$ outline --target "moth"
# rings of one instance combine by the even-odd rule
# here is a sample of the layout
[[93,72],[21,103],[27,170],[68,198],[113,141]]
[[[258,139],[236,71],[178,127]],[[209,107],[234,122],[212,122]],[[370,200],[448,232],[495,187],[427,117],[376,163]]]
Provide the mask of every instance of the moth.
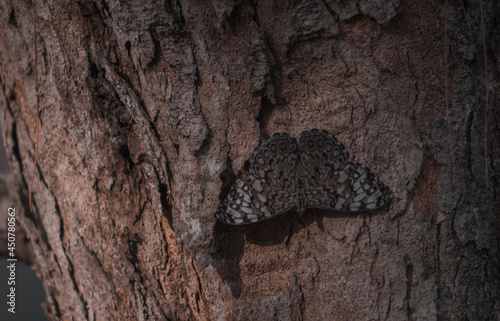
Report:
[[377,209],[387,204],[393,196],[391,190],[382,183],[372,171],[360,163],[349,161],[349,152],[335,137],[324,130],[312,129],[301,134],[298,143],[295,138],[286,133],[274,134],[259,145],[253,153],[249,161],[249,172],[237,179],[216,213],[216,217],[224,223],[237,225],[252,223],[270,218],[296,208],[299,213],[303,213],[307,208],[315,208],[339,211],[363,211]]

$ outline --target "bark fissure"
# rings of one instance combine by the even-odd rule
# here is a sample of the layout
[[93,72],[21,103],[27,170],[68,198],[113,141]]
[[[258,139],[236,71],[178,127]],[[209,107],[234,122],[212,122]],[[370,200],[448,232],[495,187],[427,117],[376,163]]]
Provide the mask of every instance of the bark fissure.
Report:
[[81,306],[84,312],[84,315],[85,319],[89,319],[89,315],[88,304],[78,284],[78,280],[75,277],[73,264],[68,256],[67,250],[63,247],[64,253],[66,256],[67,261],[69,265],[68,273],[74,289],[78,296],[81,303]]
[[410,257],[406,255],[404,259],[406,266],[406,295],[405,299],[406,303],[406,311],[408,320],[413,320],[412,313],[412,306],[411,301],[413,281],[413,265],[412,265]]

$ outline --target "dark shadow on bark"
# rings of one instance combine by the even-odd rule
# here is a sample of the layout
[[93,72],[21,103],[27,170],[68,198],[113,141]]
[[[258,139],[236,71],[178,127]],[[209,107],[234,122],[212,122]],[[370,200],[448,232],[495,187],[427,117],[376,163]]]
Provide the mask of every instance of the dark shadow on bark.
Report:
[[214,228],[214,244],[215,252],[212,253],[213,265],[216,269],[224,281],[231,289],[232,294],[237,300],[240,296],[243,289],[243,284],[241,276],[240,262],[244,252],[244,246],[245,242],[265,247],[287,242],[294,237],[303,229],[316,222],[321,230],[324,231],[323,219],[333,219],[345,217],[353,217],[362,213],[366,213],[372,216],[384,215],[388,214],[388,206],[375,211],[353,212],[333,211],[314,209],[308,209],[301,219],[295,210],[279,215],[270,219],[251,224],[238,226],[225,224],[217,221]]
[[212,254],[212,264],[216,269],[223,280],[231,289],[232,294],[235,298],[239,298],[243,289],[243,284],[241,276],[241,271],[239,263],[243,254],[245,241],[241,230],[245,227],[243,226],[231,226],[217,221],[214,227],[213,247],[214,251]]

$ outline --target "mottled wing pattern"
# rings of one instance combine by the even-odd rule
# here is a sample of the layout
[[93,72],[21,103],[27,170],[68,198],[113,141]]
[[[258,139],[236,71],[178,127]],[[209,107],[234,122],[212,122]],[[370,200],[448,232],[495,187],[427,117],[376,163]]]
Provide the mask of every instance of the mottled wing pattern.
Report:
[[250,166],[248,174],[238,179],[232,187],[228,196],[221,205],[216,215],[221,220],[229,224],[244,224],[256,222],[285,212],[295,207],[296,183],[295,177],[298,158],[298,146],[296,140],[287,134],[275,134],[263,142],[254,152],[250,160]]
[[307,192],[321,186],[321,188],[327,184],[336,184],[330,178],[332,170],[342,167],[347,163],[349,157],[349,153],[341,143],[334,137],[324,130],[320,131],[315,129],[302,133],[299,142],[299,150],[300,160],[299,175],[302,175],[299,179],[300,188]]
[[266,179],[269,183],[271,187],[284,192],[282,195],[287,197],[291,194],[295,194],[296,190],[296,169],[298,161],[298,147],[296,139],[285,133],[279,133],[272,136],[263,142],[254,152],[250,160],[250,168],[249,172],[260,178]]
[[334,206],[336,209],[350,211],[359,211],[376,209],[383,206],[389,202],[392,197],[392,193],[389,188],[382,183],[372,171],[360,163],[354,162],[349,162],[344,167],[334,171],[332,176],[332,180],[336,180],[339,186],[335,192],[338,198]]
[[299,142],[299,146],[303,177],[308,207],[312,207],[331,210],[354,211],[372,210],[384,206],[391,198],[392,194],[389,188],[379,181],[375,174],[362,164],[348,161],[349,155],[345,147],[332,136],[325,131],[311,130],[302,134]]
[[283,191],[275,191],[264,179],[255,177],[254,174],[248,173],[245,178],[239,178],[232,187],[228,196],[222,203],[216,214],[216,217],[226,223],[231,224],[239,225],[257,222],[285,212],[293,208],[294,203],[292,198]]
[[382,183],[370,169],[359,163],[354,162],[350,162],[338,169],[334,169],[330,176],[330,182],[311,190],[307,192],[308,206],[325,209],[347,211],[358,211],[371,210],[382,207],[390,201],[392,194],[389,188]]

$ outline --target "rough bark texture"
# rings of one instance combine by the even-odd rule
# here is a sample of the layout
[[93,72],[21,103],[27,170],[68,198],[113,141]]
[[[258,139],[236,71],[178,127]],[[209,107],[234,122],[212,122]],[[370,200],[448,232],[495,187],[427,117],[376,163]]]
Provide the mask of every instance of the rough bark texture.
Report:
[[[117,1],[113,0],[52,2],[3,0],[0,6],[0,121],[21,200],[17,216],[31,241],[48,297],[46,312],[52,319],[69,320],[362,320],[498,320],[500,316],[499,207],[500,175],[499,90],[500,7],[495,0],[435,2],[415,0],[303,1]],[[307,210],[305,217],[307,230],[289,213],[255,225],[235,227],[216,222],[213,215],[228,186],[262,138],[278,131],[294,135],[311,128],[326,129],[346,145],[353,159],[370,167],[396,194],[390,207],[374,212],[357,214]],[[34,164],[36,136],[33,9],[36,13],[41,133],[33,187],[34,213],[26,210],[29,183]]]

